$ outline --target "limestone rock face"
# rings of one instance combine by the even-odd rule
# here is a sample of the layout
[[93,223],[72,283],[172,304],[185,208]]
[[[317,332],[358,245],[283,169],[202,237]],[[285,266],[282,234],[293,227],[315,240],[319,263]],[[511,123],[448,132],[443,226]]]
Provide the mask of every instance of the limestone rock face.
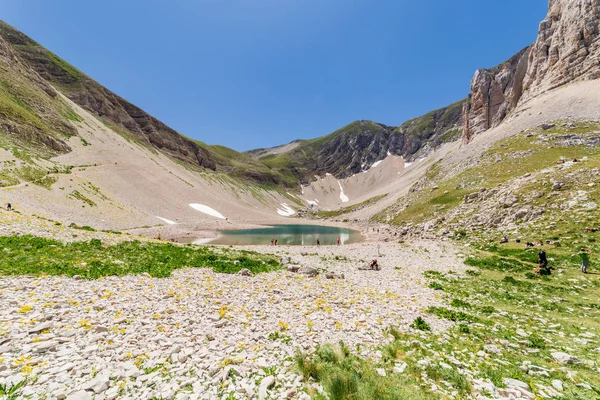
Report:
[[523,83],[528,65],[528,55],[531,48],[527,47],[502,64],[492,69],[481,69],[477,70],[471,82],[471,93],[468,100],[463,104],[463,140],[468,141],[475,135],[500,124],[508,114],[515,108],[523,93]]
[[530,98],[541,92],[555,88],[575,81],[595,79],[600,78],[600,36],[599,32],[600,16],[600,0],[549,0],[549,15],[540,23],[538,37],[532,48],[529,58],[529,66],[524,84],[525,98]]
[[476,72],[471,83],[471,93],[468,100],[463,107],[463,141],[468,142],[475,135],[500,124],[517,105],[547,91],[575,81],[596,79],[600,78],[600,0],[550,0],[548,16],[540,24],[538,38],[533,45],[523,50],[501,65],[492,69],[481,69]]

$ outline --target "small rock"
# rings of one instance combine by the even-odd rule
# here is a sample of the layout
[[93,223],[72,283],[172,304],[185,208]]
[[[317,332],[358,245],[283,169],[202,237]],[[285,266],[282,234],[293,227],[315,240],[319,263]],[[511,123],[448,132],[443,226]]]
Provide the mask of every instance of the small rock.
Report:
[[580,363],[578,358],[563,352],[552,352],[551,354],[555,361],[556,361],[560,364],[567,365]]
[[245,276],[253,277],[253,273],[248,269],[246,268],[242,268],[238,273],[238,275]]
[[272,387],[275,383],[275,377],[271,375],[272,376],[265,377],[261,382],[259,388],[258,395],[259,399],[263,400],[263,399],[267,398],[268,393],[268,389]]
[[92,399],[92,395],[84,390],[79,390],[81,391],[74,392],[68,395],[66,399],[67,400],[90,400]]
[[318,275],[320,273],[314,268],[304,266],[306,267],[301,267],[298,271],[299,274],[305,275],[309,277],[314,277]]
[[552,380],[551,384],[556,390],[562,392],[563,390],[563,383],[559,380]]
[[42,332],[42,331],[49,330],[53,327],[53,323],[49,321],[47,321],[36,325],[27,332],[30,334],[34,334]]

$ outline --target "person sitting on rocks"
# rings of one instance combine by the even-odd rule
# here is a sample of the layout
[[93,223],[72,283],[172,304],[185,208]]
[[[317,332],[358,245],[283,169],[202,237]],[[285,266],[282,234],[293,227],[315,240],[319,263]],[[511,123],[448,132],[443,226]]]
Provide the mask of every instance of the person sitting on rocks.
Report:
[[370,264],[370,269],[373,270],[379,270],[380,268],[377,259],[373,259]]
[[507,237],[505,236],[504,236],[501,241],[501,243],[508,243],[509,241]]
[[534,244],[531,242],[527,242],[526,245],[526,247],[534,247]]

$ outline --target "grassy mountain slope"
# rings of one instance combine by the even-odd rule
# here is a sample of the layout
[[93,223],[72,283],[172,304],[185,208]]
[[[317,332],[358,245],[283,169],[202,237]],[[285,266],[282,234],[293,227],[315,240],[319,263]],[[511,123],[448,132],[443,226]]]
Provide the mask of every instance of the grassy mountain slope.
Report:
[[0,122],[4,123],[0,135],[7,144],[13,144],[45,156],[50,156],[70,151],[69,147],[62,139],[76,133],[69,121],[79,121],[78,116],[62,101],[54,88],[99,119],[106,125],[127,138],[155,151],[159,151],[175,160],[192,168],[212,170],[229,174],[238,179],[267,186],[280,185],[283,180],[279,175],[244,154],[219,146],[211,146],[185,137],[142,110],[104,87],[33,40],[4,22],[0,21],[0,66],[2,73],[0,80]]
[[480,157],[466,160],[450,169],[443,170],[440,163],[433,165],[423,179],[412,188],[411,192],[392,207],[377,215],[375,219],[398,225],[415,234],[432,234],[491,238],[497,238],[505,234],[534,241],[557,240],[566,241],[570,244],[587,243],[589,236],[585,228],[597,228],[600,217],[597,201],[600,191],[597,183],[600,176],[600,127],[599,123],[586,121],[570,122],[561,122],[549,129],[534,128],[498,142]]

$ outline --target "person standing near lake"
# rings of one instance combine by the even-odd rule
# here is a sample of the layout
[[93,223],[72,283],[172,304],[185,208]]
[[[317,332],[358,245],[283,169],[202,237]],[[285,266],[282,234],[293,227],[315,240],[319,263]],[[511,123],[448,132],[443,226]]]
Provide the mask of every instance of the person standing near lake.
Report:
[[341,245],[341,240],[339,236],[337,239],[337,244],[338,246]]
[[316,242],[317,246],[320,246],[320,239],[317,239]]
[[583,273],[587,273],[587,269],[589,265],[589,251],[584,248],[581,248],[579,255],[581,259],[581,270]]

